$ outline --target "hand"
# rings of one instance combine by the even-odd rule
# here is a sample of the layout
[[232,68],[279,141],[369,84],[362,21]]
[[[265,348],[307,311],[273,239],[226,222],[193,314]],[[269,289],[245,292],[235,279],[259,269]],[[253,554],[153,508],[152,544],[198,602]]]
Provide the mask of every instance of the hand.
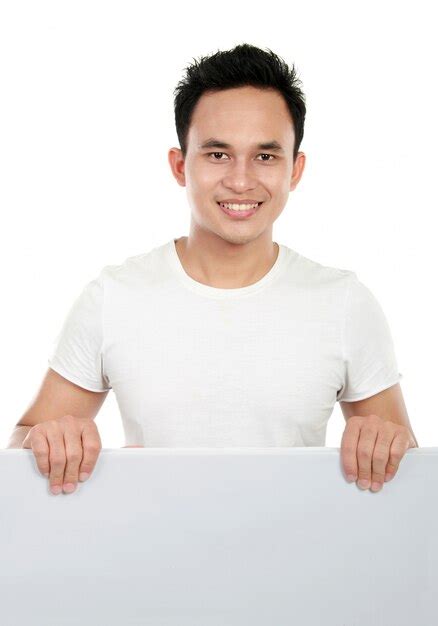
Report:
[[401,460],[409,448],[417,447],[415,440],[407,427],[383,419],[375,415],[367,416],[353,416],[348,418],[341,445],[341,457],[343,466],[349,482],[358,480],[358,486],[363,489],[367,489],[371,486],[371,491],[378,491],[383,487],[383,483],[392,479],[397,471]]
[[94,469],[98,456],[102,447],[100,437],[95,423],[92,419],[75,417],[71,415],[67,415],[40,423],[32,427],[23,441],[22,448],[32,448],[39,470],[44,476],[49,478],[50,488],[53,494],[57,495],[64,489],[64,493],[72,493],[76,488],[78,480],[85,481]]

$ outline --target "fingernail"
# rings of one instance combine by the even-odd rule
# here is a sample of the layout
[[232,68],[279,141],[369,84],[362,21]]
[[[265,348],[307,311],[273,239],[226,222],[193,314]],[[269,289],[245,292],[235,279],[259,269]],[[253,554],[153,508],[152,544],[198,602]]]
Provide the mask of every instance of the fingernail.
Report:
[[372,491],[379,491],[382,487],[382,485],[381,484],[377,482],[373,482],[371,487]]
[[385,477],[385,482],[391,481],[394,476],[395,475],[390,474],[386,474]]
[[74,491],[76,487],[75,486],[73,483],[67,483],[63,485],[63,490],[68,493],[70,493]]
[[83,482],[87,480],[88,479],[90,474],[88,473],[83,472],[79,474],[79,480]]
[[62,489],[62,487],[58,485],[51,487],[51,490],[54,495],[57,495],[61,493]]
[[356,481],[356,476],[354,475],[349,474],[348,476],[347,474],[347,481],[350,483]]
[[370,480],[364,479],[360,479],[358,482],[359,487],[363,488],[364,489],[368,489],[370,486]]

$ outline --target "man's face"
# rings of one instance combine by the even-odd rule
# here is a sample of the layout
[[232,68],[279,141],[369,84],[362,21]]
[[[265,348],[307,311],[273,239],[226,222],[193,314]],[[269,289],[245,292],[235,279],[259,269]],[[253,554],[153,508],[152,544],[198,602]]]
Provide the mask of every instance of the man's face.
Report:
[[[304,167],[305,154],[299,153],[293,165],[294,131],[290,113],[282,96],[275,90],[266,91],[250,86],[246,86],[202,95],[195,108],[188,135],[186,157],[184,161],[180,150],[170,149],[169,158],[173,171],[179,182],[187,187],[187,194],[192,213],[191,232],[208,231],[231,243],[242,244],[264,235],[272,240],[272,225],[286,205],[289,193],[298,183]],[[251,200],[262,203],[250,217],[230,216],[218,205],[219,201],[232,200]],[[281,149],[257,146],[275,141]],[[229,144],[229,148],[212,145],[212,139]],[[202,147],[205,142],[210,142],[210,146]]]

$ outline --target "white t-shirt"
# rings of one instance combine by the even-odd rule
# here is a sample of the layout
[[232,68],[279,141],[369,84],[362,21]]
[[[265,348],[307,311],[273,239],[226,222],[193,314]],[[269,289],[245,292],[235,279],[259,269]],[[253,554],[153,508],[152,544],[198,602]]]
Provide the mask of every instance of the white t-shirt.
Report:
[[127,258],[121,265],[105,265],[97,278],[88,283],[73,304],[55,341],[55,347],[48,361],[51,368],[75,384],[96,392],[113,389],[121,414],[127,445],[137,444],[149,447],[324,446],[327,423],[336,401],[355,401],[369,397],[399,382],[402,377],[398,370],[390,329],[381,307],[369,289],[360,282],[354,272],[322,265],[279,243],[279,255],[271,270],[257,282],[241,288],[217,288],[197,282],[184,271],[172,240],[146,253]]

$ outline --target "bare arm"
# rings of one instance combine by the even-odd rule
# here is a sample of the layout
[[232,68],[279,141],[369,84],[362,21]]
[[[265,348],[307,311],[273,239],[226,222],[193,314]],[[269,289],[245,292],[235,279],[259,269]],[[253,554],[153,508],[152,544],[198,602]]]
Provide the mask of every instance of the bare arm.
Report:
[[85,481],[93,471],[102,447],[99,433],[93,421],[109,392],[95,392],[87,390],[69,381],[50,368],[49,369],[36,396],[17,424],[8,444],[7,448],[32,448],[41,475],[48,477],[52,493],[57,494],[63,491],[69,494],[76,489],[78,480]]
[[384,419],[406,427],[410,431],[415,442],[419,447],[411,426],[400,384],[399,382],[389,388],[378,393],[366,399],[352,402],[339,402],[346,421],[354,415],[364,416],[374,414]]
[[87,390],[69,381],[50,368],[49,368],[35,397],[15,427],[6,448],[21,448],[23,441],[32,427],[38,424],[67,415],[71,415],[81,418],[87,418],[91,420],[95,418],[104,402],[109,392],[95,392]]

